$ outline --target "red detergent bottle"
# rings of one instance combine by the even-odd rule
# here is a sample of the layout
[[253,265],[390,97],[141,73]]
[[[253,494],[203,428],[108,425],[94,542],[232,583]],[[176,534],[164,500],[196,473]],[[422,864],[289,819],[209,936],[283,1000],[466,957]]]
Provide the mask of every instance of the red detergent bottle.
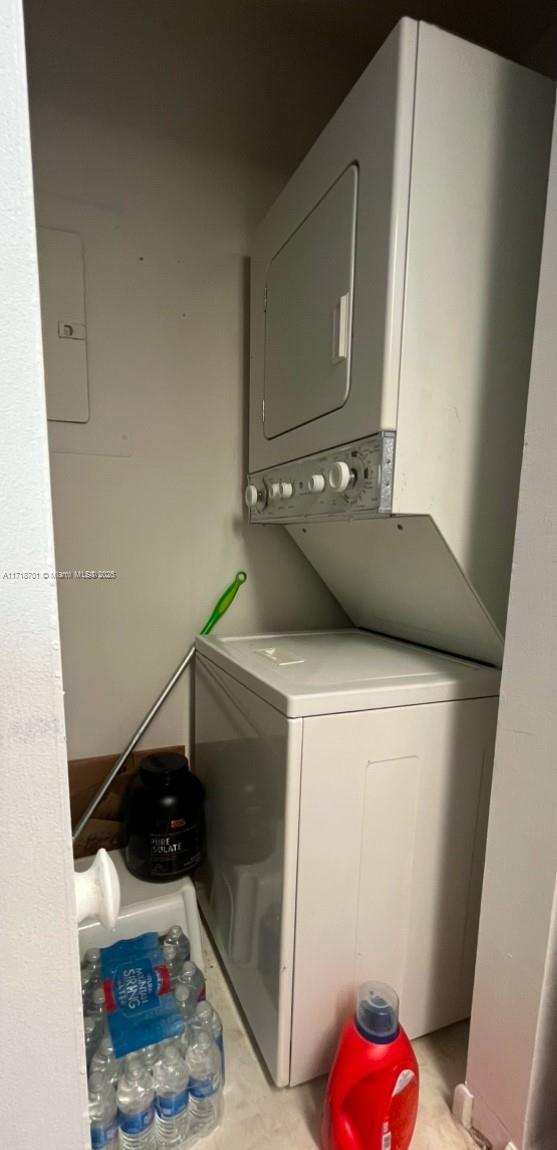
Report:
[[322,1150],[409,1150],[416,1122],[419,1086],[418,1065],[410,1043],[398,1020],[399,1008],[398,996],[393,989],[381,983],[367,982],[360,988],[355,1016],[348,1021],[342,1030],[327,1087],[322,1120]]

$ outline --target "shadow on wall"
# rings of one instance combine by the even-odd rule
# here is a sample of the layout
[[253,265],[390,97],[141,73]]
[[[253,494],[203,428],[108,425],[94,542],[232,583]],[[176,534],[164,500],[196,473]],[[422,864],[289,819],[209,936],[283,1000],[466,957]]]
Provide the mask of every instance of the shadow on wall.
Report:
[[[319,0],[268,2],[264,0],[203,0],[202,4],[181,3],[177,0],[97,0],[76,4],[74,0],[25,0],[28,49],[35,62],[31,75],[33,95],[72,105],[77,113],[89,114],[91,93],[110,122],[116,107],[132,129],[149,130],[187,142],[292,170],[400,18],[408,15],[440,25],[511,58],[524,60],[542,37],[537,56],[539,68],[555,75],[553,44],[546,44],[549,5],[547,0],[509,0],[500,6],[475,0],[448,5],[446,0],[385,0],[379,5],[365,0]],[[205,64],[208,57],[214,62],[211,77]],[[46,43],[49,52],[36,52]]]
[[[526,124],[520,122],[520,107],[501,90],[501,103],[508,115],[496,138],[485,142],[496,150],[497,158],[491,169],[496,175],[484,206],[486,219],[482,237],[487,246],[480,298],[488,303],[482,312],[483,329],[479,353],[482,403],[478,409],[476,429],[476,452],[470,496],[468,532],[469,578],[474,586],[490,589],[485,601],[503,635],[507,614],[500,618],[492,605],[508,601],[523,444],[544,220],[549,148],[516,149],[508,146],[517,133],[526,133]],[[493,470],[490,460],[504,445],[508,467]],[[493,565],[490,541],[496,533],[499,538],[498,561]],[[518,400],[509,404],[509,383],[518,394]],[[499,78],[501,87],[510,82],[507,72]],[[467,342],[466,324],[460,329],[464,347]],[[514,195],[509,199],[504,190],[513,187]],[[541,189],[534,201],[531,188]],[[447,322],[447,314],[438,316],[441,323]],[[531,235],[538,236],[538,243],[531,243]],[[453,313],[450,322],[459,322]]]

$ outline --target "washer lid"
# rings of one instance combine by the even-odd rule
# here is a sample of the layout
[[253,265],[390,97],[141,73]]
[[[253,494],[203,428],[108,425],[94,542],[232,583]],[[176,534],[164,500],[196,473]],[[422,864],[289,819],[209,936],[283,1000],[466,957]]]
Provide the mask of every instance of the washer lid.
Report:
[[498,695],[500,674],[497,669],[357,629],[332,631],[274,634],[235,638],[198,637],[196,644],[199,653],[234,677],[285,714],[292,717],[370,709]]

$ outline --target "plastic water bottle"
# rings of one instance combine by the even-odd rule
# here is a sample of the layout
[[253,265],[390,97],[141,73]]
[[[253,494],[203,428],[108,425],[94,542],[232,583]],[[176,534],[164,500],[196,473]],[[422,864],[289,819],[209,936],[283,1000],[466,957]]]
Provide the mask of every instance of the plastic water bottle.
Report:
[[90,1017],[96,1017],[99,1021],[104,1021],[106,1010],[104,991],[100,979],[96,979],[89,984],[87,998],[87,1015]]
[[179,1147],[185,1140],[188,1128],[188,1073],[185,1062],[176,1045],[171,1044],[165,1050],[154,1071],[157,1146],[167,1148]]
[[[158,1061],[160,1061],[168,1049],[172,1048],[180,1051],[180,1045],[181,1035],[179,1036],[175,1036],[162,1040],[159,1045],[160,1056]],[[183,1053],[181,1057],[184,1057]]]
[[177,946],[181,964],[190,960],[191,954],[190,944],[189,940],[182,929],[180,925],[172,925],[164,936],[164,940]]
[[104,993],[100,982],[91,995],[91,1000],[88,1005],[88,1012],[85,1016],[84,1021],[86,1044],[87,1052],[92,1058],[102,1039],[108,1032]]
[[97,984],[101,985],[101,956],[99,948],[91,948],[85,953],[81,968],[82,1001],[84,1013],[87,1013],[90,1001],[90,995],[92,991]]
[[180,972],[179,981],[192,989],[194,998],[196,1002],[200,1001],[205,998],[206,991],[205,986],[205,977],[193,961],[189,960],[183,964],[181,974]]
[[118,1116],[116,1098],[113,1089],[102,1073],[92,1075],[89,1081],[89,1111],[91,1142],[92,1150],[117,1150],[118,1144]]
[[141,1052],[141,1056],[144,1067],[151,1073],[152,1073],[161,1056],[161,1049],[159,1044],[153,1044],[144,1048]]
[[84,1016],[87,1012],[89,987],[91,980],[91,972],[86,968],[82,966],[81,975],[81,983],[82,1005]]
[[217,1012],[209,1001],[205,1000],[197,1004],[193,1017],[189,1024],[190,1042],[194,1040],[194,1035],[201,1029],[205,1029],[212,1037],[218,1049],[221,1061],[221,1074],[223,1086],[225,1081],[224,1062],[224,1049],[223,1028],[221,1019]]
[[190,1039],[190,1023],[194,1016],[196,1004],[193,989],[179,980],[174,991],[175,999],[177,1006],[184,1024],[184,1029],[178,1039],[178,1044],[182,1054],[185,1058]]
[[150,1073],[145,1067],[139,1055],[129,1055],[125,1060],[123,1073],[118,1084],[117,1098],[120,1124],[120,1145],[123,1150],[155,1150],[154,1105],[154,1089]]
[[194,1015],[197,1003],[194,990],[191,986],[179,979],[174,992],[176,1004],[180,1013],[186,1025]]
[[105,1036],[101,1040],[97,1050],[92,1059],[91,1066],[91,1074],[101,1073],[114,1088],[117,1084],[120,1070],[120,1060],[116,1059],[114,1048],[110,1036]]
[[85,1016],[84,1021],[84,1033],[86,1049],[86,1059],[88,1068],[103,1036],[104,1028],[103,1023],[99,1023],[99,1019],[95,1017]]
[[101,971],[101,953],[99,948],[90,948],[85,953],[82,964],[82,972],[84,973],[88,972],[92,974],[96,977],[100,977]]
[[222,1084],[219,1052],[211,1036],[206,1030],[202,1029],[196,1035],[187,1052],[186,1065],[189,1076],[189,1099],[190,1120],[189,1133],[193,1136],[203,1137],[219,1124],[222,1116]]
[[180,975],[183,965],[178,946],[171,942],[165,939],[162,946],[163,961],[168,969],[171,989],[174,989],[179,975]]

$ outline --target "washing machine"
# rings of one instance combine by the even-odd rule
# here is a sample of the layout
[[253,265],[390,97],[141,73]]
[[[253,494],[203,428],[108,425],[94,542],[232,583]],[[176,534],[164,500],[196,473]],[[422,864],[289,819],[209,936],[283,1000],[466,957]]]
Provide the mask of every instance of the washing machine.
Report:
[[359,629],[197,640],[195,686],[195,767],[205,785],[207,796],[207,864],[199,899],[213,940],[269,1072],[278,1086],[299,1084],[328,1070],[341,1023],[353,1009],[357,985],[372,977],[393,985],[401,998],[401,1020],[412,1038],[465,1018],[470,1011],[499,684],[498,670]]

